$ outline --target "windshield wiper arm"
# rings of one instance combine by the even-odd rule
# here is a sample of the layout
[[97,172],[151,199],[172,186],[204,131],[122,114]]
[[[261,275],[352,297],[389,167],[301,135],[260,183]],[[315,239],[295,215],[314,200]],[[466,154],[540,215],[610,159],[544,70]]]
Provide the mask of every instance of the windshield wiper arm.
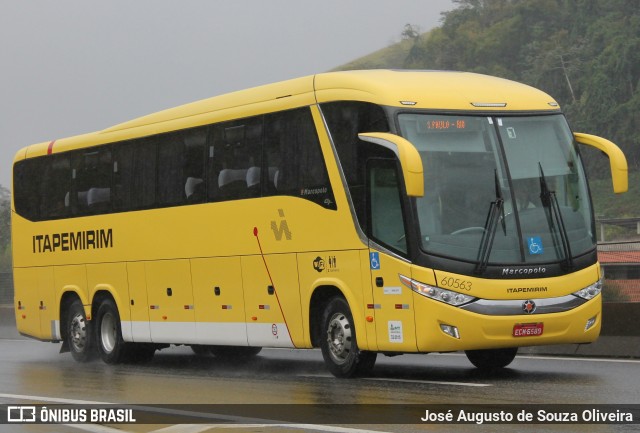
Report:
[[495,200],[491,202],[485,223],[483,234],[480,244],[475,271],[476,275],[484,273],[487,267],[496,233],[498,220],[500,220],[505,236],[506,234],[506,228],[504,208],[504,201],[498,177],[497,170],[495,170],[495,191],[496,195]]
[[539,163],[539,177],[541,192],[540,196],[543,207],[550,210],[547,216],[550,228],[552,231],[556,228],[553,222],[554,218],[558,223],[558,230],[560,237],[560,239],[565,258],[564,262],[566,269],[573,269],[573,260],[567,231],[557,198],[555,191],[550,191],[540,162]]

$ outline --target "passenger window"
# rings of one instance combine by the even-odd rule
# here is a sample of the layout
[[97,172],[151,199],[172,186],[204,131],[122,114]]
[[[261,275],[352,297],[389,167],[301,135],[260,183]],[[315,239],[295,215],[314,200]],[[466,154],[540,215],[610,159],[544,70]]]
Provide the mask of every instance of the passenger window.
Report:
[[[53,219],[71,216],[72,197],[72,172],[69,154],[52,155],[50,162],[45,165],[41,189],[42,193],[40,207],[40,213],[41,219]],[[37,175],[37,173],[32,173],[32,175]]]
[[215,125],[213,133],[213,143],[209,149],[209,164],[213,166],[209,170],[209,175],[212,179],[209,190],[209,200],[215,201],[243,199],[261,196],[261,185],[260,181],[263,134],[262,116],[256,118],[252,118]]
[[158,136],[158,204],[162,207],[182,204],[186,199],[184,192],[184,185],[182,172],[184,163],[184,147],[182,138],[179,133],[171,133]]
[[207,139],[207,127],[195,128],[185,132],[184,137],[184,166],[183,170],[184,188],[184,193],[187,203],[200,203],[204,201],[206,195],[205,170],[205,151]]
[[16,163],[14,167],[14,201],[17,214],[32,221],[39,221],[39,203],[41,195],[41,183],[44,177],[34,174],[42,173],[42,168],[45,164],[42,164],[43,158],[35,158],[21,161]]
[[263,195],[289,195],[306,199],[321,205],[329,209],[337,209],[323,156],[311,114],[308,108],[288,111],[267,116],[265,122],[265,156],[264,173],[262,173]]
[[156,203],[156,168],[157,164],[156,145],[152,139],[141,139],[119,144],[114,148],[114,160],[113,164],[114,178],[114,210],[123,211],[150,208]]
[[89,214],[106,213],[110,211],[111,207],[111,179],[112,173],[111,152],[109,147],[98,149],[92,149],[78,153],[74,159],[74,168],[72,176],[74,177],[75,203],[71,200],[71,205],[74,214]]

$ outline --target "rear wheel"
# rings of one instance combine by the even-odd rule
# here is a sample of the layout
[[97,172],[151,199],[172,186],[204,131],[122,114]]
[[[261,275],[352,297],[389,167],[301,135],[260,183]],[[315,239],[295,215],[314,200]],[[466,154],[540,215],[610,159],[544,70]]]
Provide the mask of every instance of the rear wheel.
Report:
[[369,373],[375,364],[377,354],[374,352],[360,351],[357,345],[356,334],[353,319],[347,301],[341,297],[335,297],[328,302],[323,313],[322,328],[323,333],[320,337],[320,345],[325,363],[332,374],[337,377],[353,377]]
[[110,364],[115,364],[123,362],[147,362],[151,360],[155,352],[155,346],[148,344],[141,344],[127,343],[123,340],[119,313],[116,305],[114,301],[110,299],[105,299],[99,307],[96,320],[97,330],[96,328],[98,350],[104,362]]
[[467,357],[472,364],[479,369],[484,370],[491,370],[503,368],[509,365],[514,359],[519,348],[505,348],[503,349],[494,349],[472,350],[465,351]]
[[92,329],[92,323],[87,320],[83,306],[80,300],[76,299],[71,304],[68,310],[65,327],[65,338],[73,358],[79,362],[86,362],[95,358],[96,354],[94,341],[94,337]]

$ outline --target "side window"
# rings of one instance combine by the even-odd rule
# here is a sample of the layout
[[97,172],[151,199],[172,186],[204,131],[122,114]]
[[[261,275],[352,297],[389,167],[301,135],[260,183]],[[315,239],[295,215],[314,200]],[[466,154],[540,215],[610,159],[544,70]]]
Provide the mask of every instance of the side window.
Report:
[[39,220],[39,201],[41,196],[42,164],[43,157],[42,158],[29,159],[17,162],[14,167],[13,180],[14,200],[16,212],[23,217],[33,221]]
[[242,120],[222,123],[214,126],[211,133],[212,137],[208,146],[207,159],[209,183],[208,194],[209,201],[218,201],[243,199],[261,196],[261,171],[263,132],[262,116]]
[[[40,208],[40,215],[41,219],[53,219],[71,216],[72,203],[75,199],[72,189],[72,172],[70,160],[70,155],[66,153],[49,157],[42,174],[42,179],[40,193],[41,197]],[[31,175],[38,176],[37,172]]]
[[183,171],[184,159],[184,146],[181,134],[177,133],[170,133],[157,136],[158,148],[158,177],[157,200],[160,207],[176,205],[184,203],[186,199],[184,191]]
[[330,136],[336,149],[343,172],[345,176],[358,220],[363,227],[366,223],[365,210],[365,196],[364,192],[365,182],[365,162],[371,155],[371,145],[358,139],[358,134],[364,132],[386,132],[390,131],[386,115],[382,108],[374,104],[350,101],[341,101],[322,104],[321,108],[329,129]]
[[72,176],[74,179],[75,196],[71,196],[71,205],[73,215],[106,213],[111,211],[111,180],[113,168],[111,158],[111,151],[109,147],[103,147],[98,149],[94,149],[78,152],[74,152],[75,156],[73,159],[74,165]]
[[153,140],[146,138],[118,144],[114,148],[113,164],[114,178],[114,211],[121,211],[141,209],[153,207],[156,202],[156,167],[157,163],[156,146]]
[[304,108],[274,114],[266,116],[265,123],[265,163],[262,175],[263,195],[290,195],[303,198],[321,205],[329,209],[336,209],[334,198],[321,149],[311,114],[308,108]]
[[395,159],[370,159],[367,164],[368,203],[370,235],[373,239],[395,251],[406,254],[407,248],[398,171]]
[[184,156],[183,177],[184,193],[187,203],[200,203],[204,201],[206,194],[205,171],[205,153],[208,127],[201,127],[185,131],[183,139],[184,143]]

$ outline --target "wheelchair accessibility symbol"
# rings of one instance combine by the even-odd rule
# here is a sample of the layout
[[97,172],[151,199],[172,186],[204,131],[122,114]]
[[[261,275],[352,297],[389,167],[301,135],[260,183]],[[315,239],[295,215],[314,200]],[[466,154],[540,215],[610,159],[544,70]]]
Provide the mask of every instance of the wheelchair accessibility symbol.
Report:
[[380,269],[380,265],[379,254],[378,252],[371,252],[370,255],[370,269],[373,270],[378,270]]
[[532,255],[536,255],[543,254],[544,250],[541,238],[538,236],[533,236],[535,237],[531,237],[527,238],[527,242],[529,254]]

